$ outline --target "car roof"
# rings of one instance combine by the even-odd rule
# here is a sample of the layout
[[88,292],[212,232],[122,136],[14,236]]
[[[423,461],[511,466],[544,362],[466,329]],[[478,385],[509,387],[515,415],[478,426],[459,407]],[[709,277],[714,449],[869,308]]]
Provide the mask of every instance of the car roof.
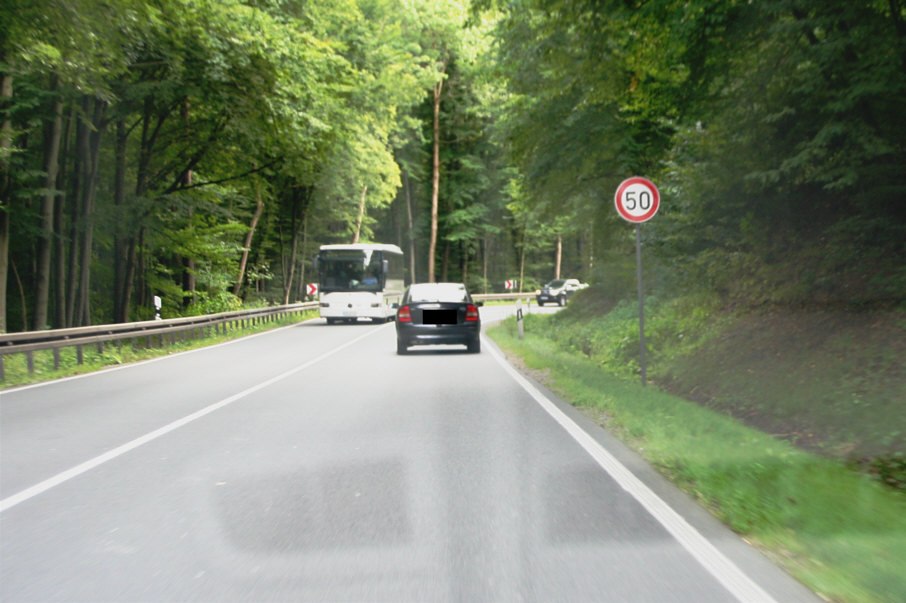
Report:
[[358,243],[356,244],[327,244],[320,246],[320,251],[341,250],[354,250],[361,251],[374,250],[385,251],[403,255],[402,251],[397,245],[389,244],[380,244]]

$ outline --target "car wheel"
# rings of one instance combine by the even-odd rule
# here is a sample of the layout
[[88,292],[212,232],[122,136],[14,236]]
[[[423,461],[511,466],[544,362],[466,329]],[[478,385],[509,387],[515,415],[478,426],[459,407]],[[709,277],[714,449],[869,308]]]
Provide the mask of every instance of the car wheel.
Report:
[[408,353],[408,347],[402,340],[398,339],[397,342],[397,354],[402,355],[404,355]]
[[558,305],[561,306],[561,307],[566,305],[566,298],[564,295],[560,295],[558,299]]
[[537,303],[539,307],[543,307],[544,305],[544,303],[539,300],[538,299]]
[[473,353],[480,353],[480,346],[481,348],[480,339],[476,339],[471,341],[467,344],[468,352]]

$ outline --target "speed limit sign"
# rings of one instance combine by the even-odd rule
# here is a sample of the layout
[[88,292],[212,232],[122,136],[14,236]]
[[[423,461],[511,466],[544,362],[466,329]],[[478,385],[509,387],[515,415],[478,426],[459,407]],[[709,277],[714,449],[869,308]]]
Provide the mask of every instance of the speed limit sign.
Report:
[[641,384],[646,387],[646,353],[644,319],[644,307],[642,259],[642,247],[641,224],[652,218],[658,211],[660,199],[657,187],[648,179],[641,177],[632,177],[623,181],[617,189],[615,196],[615,206],[621,217],[630,222],[635,223],[638,291],[640,361]]
[[615,202],[616,208],[621,217],[630,222],[641,223],[650,219],[657,213],[659,206],[659,192],[656,186],[650,180],[640,177],[633,177],[625,180],[619,185],[615,195]]

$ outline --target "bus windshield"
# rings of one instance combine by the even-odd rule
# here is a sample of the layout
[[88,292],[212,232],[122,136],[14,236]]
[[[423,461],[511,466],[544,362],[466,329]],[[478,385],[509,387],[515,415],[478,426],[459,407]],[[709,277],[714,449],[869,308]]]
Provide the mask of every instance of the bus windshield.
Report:
[[380,251],[366,250],[322,250],[318,263],[321,292],[325,293],[336,291],[362,291],[381,292],[383,283],[382,255]]

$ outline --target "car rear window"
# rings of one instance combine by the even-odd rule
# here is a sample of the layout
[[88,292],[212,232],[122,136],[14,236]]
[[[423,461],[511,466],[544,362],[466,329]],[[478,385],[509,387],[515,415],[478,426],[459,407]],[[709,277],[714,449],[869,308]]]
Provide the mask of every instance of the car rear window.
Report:
[[410,285],[409,296],[409,302],[461,302],[468,301],[466,286],[459,284],[435,283]]

